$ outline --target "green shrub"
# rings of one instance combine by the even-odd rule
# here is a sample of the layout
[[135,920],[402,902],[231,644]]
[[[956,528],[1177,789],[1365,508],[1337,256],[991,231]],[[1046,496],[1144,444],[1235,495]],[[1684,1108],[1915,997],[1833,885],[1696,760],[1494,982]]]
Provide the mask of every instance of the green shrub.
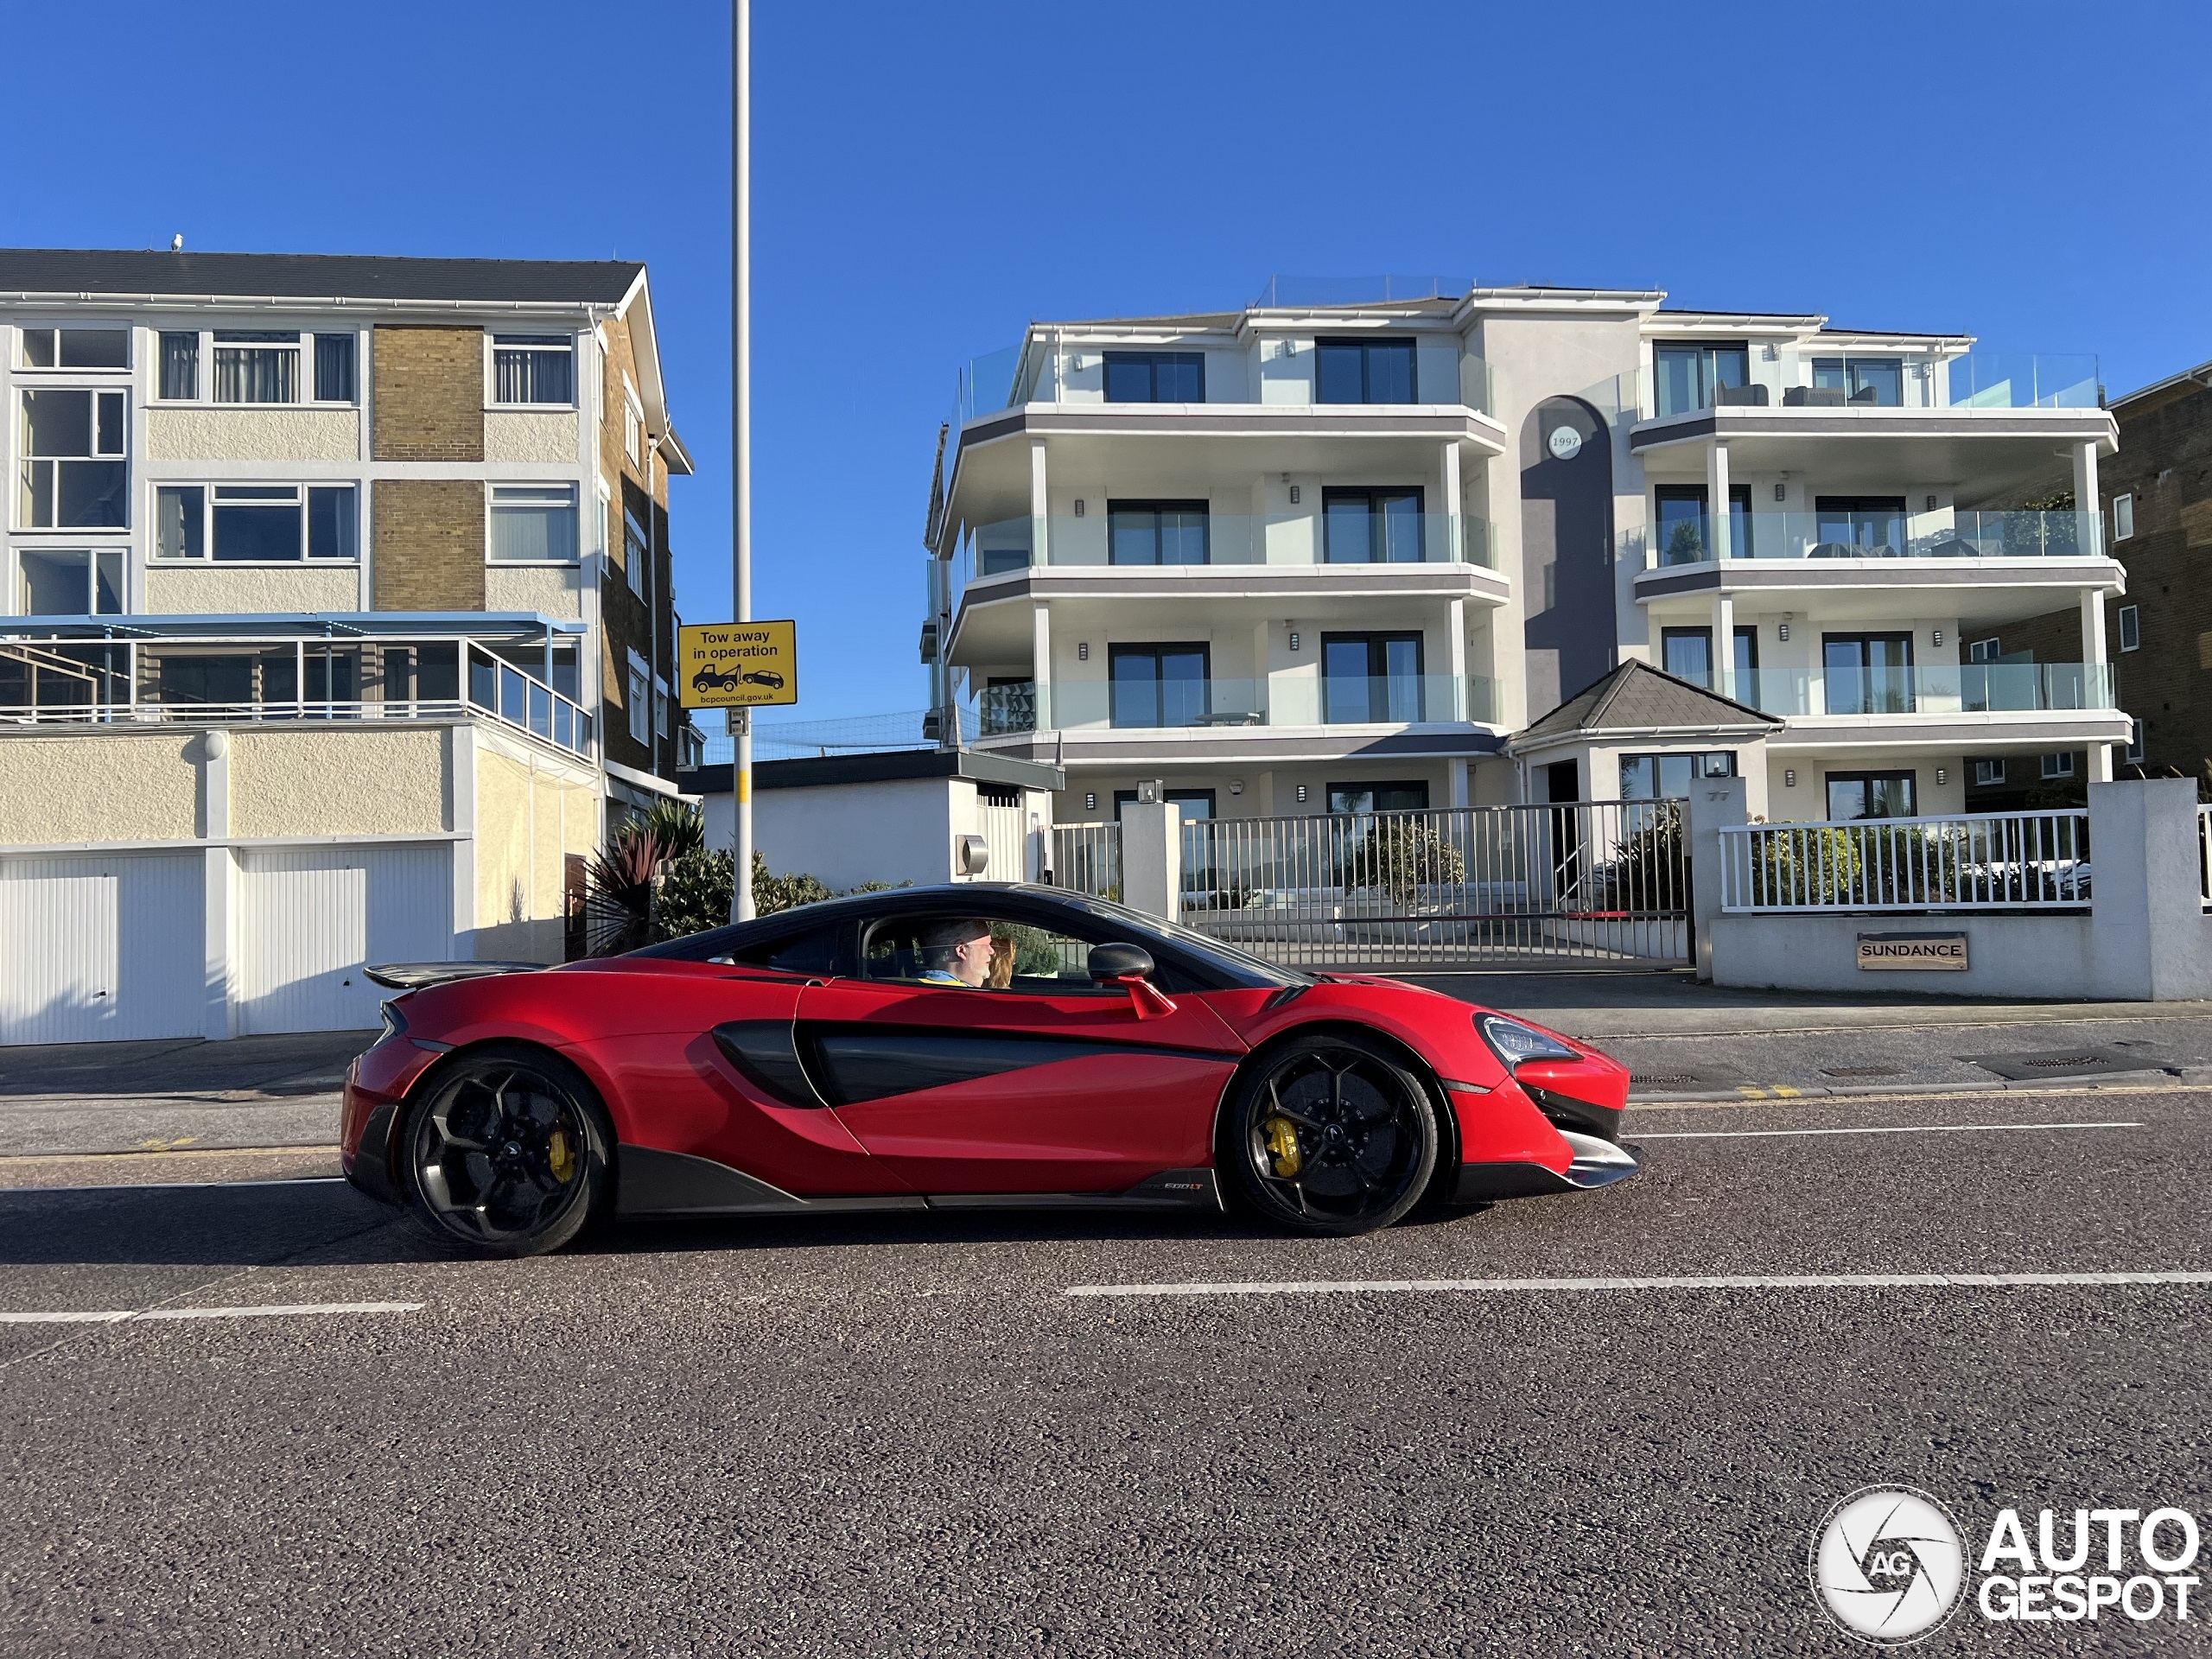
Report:
[[1345,854],[1338,878],[1345,888],[1380,888],[1402,907],[1412,906],[1423,887],[1455,886],[1465,880],[1465,866],[1461,853],[1419,818],[1376,817],[1370,822],[1367,833]]

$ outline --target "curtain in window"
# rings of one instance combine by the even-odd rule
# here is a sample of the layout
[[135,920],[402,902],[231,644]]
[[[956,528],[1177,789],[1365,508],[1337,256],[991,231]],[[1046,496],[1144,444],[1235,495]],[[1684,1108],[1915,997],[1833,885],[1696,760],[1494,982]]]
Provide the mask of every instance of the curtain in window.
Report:
[[572,401],[570,384],[571,352],[564,346],[554,349],[499,346],[494,351],[495,401],[500,404],[565,404]]
[[315,337],[315,378],[316,400],[327,402],[353,402],[355,396],[355,339],[351,334],[319,334]]
[[298,353],[296,349],[261,347],[236,347],[218,346],[213,352],[213,380],[215,402],[238,404],[289,404],[296,402]]
[[193,399],[198,397],[199,334],[192,332],[162,333],[160,338],[160,396],[165,399]]
[[569,561],[576,556],[576,511],[573,494],[563,488],[512,486],[494,492],[491,516],[491,557],[495,561]]

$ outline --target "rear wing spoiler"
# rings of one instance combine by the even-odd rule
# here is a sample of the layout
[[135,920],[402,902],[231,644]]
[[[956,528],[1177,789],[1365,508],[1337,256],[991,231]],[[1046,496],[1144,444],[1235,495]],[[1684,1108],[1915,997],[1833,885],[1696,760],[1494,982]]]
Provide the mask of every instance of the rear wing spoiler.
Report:
[[436,963],[404,963],[366,967],[365,976],[378,985],[403,992],[420,989],[447,982],[523,972],[543,971],[548,963],[512,961],[458,961]]

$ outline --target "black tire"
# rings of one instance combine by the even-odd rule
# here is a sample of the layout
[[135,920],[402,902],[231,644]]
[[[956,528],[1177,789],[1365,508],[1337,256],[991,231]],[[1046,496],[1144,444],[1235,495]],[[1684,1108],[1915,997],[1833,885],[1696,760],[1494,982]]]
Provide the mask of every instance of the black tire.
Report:
[[401,1185],[416,1223],[438,1239],[501,1256],[548,1254],[569,1242],[612,1208],[613,1136],[604,1109],[588,1082],[573,1065],[543,1049],[503,1043],[471,1051],[440,1071],[409,1110],[399,1143]]
[[1371,1231],[1397,1222],[1421,1201],[1439,1157],[1439,1129],[1427,1091],[1390,1049],[1355,1034],[1328,1033],[1294,1039],[1264,1055],[1241,1077],[1226,1105],[1217,1141],[1217,1161],[1225,1182],[1249,1214],[1283,1230],[1308,1235],[1344,1236]]

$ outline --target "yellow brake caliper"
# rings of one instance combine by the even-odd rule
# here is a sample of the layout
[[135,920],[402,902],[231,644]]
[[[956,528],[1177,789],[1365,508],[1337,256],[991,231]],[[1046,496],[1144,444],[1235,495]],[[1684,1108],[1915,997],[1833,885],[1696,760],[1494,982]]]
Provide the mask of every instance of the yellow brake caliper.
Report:
[[1279,1179],[1291,1179],[1297,1175],[1302,1165],[1302,1158],[1295,1125],[1287,1117],[1276,1114],[1267,1118],[1262,1125],[1274,1173]]
[[556,1181],[566,1184],[575,1173],[575,1162],[570,1140],[564,1129],[556,1128],[550,1136],[548,1145],[548,1161],[550,1172]]

